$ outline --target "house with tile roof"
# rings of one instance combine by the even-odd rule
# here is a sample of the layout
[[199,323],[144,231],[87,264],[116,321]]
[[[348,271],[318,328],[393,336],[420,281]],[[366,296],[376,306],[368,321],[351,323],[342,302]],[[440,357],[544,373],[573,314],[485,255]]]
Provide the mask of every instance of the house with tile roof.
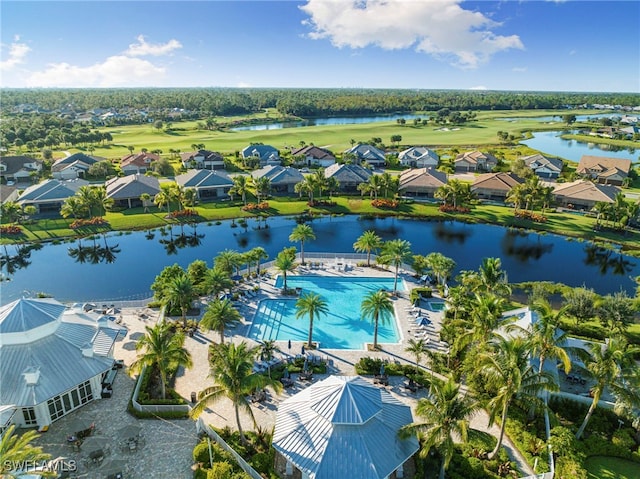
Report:
[[277,149],[269,145],[256,144],[245,147],[241,152],[242,159],[253,159],[257,161],[261,167],[269,165],[281,165],[282,162]]
[[146,176],[137,174],[118,177],[108,180],[105,184],[106,192],[106,196],[114,200],[114,207],[127,208],[140,207],[144,206],[140,198],[142,194],[148,194],[153,198],[160,190],[159,182],[158,178],[151,176]]
[[343,160],[346,157],[353,156],[356,164],[363,164],[365,163],[373,167],[383,167],[387,160],[383,151],[369,144],[357,144],[343,152]]
[[336,158],[329,150],[312,145],[307,145],[301,148],[292,149],[291,154],[293,158],[302,157],[303,159],[304,166],[313,167],[323,167],[325,168],[332,165],[336,162]]
[[413,168],[404,171],[400,174],[398,191],[400,195],[405,196],[419,198],[434,198],[434,194],[439,188],[447,184],[447,174],[431,168]]
[[123,156],[120,161],[120,168],[125,175],[138,174],[144,174],[151,169],[151,164],[161,158],[158,154],[141,152]]
[[324,174],[326,178],[335,178],[339,184],[339,191],[345,193],[354,193],[358,192],[358,185],[368,182],[373,173],[372,171],[359,165],[353,164],[337,164],[337,163],[325,169]]
[[89,169],[92,165],[100,161],[104,161],[106,159],[86,155],[82,153],[77,153],[64,158],[60,159],[53,163],[51,168],[53,178],[65,180],[68,179],[83,178],[86,176]]
[[592,209],[596,203],[600,202],[609,203],[614,203],[616,195],[622,190],[618,187],[613,185],[597,184],[587,180],[578,180],[573,182],[556,184],[553,193],[555,201],[559,206],[588,211]]
[[6,182],[8,181],[19,182],[31,182],[31,173],[42,171],[42,161],[25,156],[4,156],[0,158],[0,178]]
[[295,189],[295,185],[304,180],[304,176],[295,168],[291,167],[285,167],[278,165],[268,165],[252,172],[251,175],[254,179],[265,177],[269,179],[271,184],[271,192],[274,194],[287,194],[294,193]]
[[439,163],[439,156],[432,150],[423,146],[416,146],[404,150],[398,154],[399,163],[403,166],[414,168],[436,168]]
[[67,307],[53,298],[38,299],[20,299],[0,307],[0,358],[0,376],[2,380],[0,391],[0,404],[13,406],[16,412],[11,419],[18,427],[41,428],[96,399],[101,398],[104,378],[114,365],[113,348],[118,336],[127,332],[105,316]]
[[182,165],[186,168],[204,169],[211,170],[225,169],[224,157],[220,153],[202,149],[192,152],[180,153]]
[[497,158],[490,154],[476,150],[474,151],[459,153],[454,160],[455,172],[490,172],[497,166],[498,162]]
[[557,158],[547,157],[541,154],[533,154],[522,158],[526,166],[530,168],[538,177],[548,179],[556,179],[562,171],[564,165],[561,159]]
[[631,168],[631,160],[588,155],[583,155],[576,169],[577,174],[596,181],[600,183],[621,186],[627,177]]
[[220,170],[192,169],[186,173],[176,176],[175,180],[177,184],[185,188],[192,188],[196,190],[197,198],[201,201],[210,201],[229,197],[229,190],[234,186],[233,179],[224,171]]
[[523,179],[512,173],[508,172],[500,172],[496,173],[487,173],[479,175],[474,181],[471,186],[471,190],[478,199],[483,199],[495,201],[504,201],[512,188],[517,185],[524,183]]
[[89,185],[88,181],[79,179],[65,180],[49,179],[25,189],[16,201],[23,209],[27,206],[35,206],[38,214],[59,214],[61,207],[67,199],[75,195],[80,187]]

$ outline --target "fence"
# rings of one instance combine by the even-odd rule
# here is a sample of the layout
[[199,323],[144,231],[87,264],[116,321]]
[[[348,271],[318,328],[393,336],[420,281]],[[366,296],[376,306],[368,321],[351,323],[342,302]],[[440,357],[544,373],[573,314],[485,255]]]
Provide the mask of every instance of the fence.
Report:
[[170,412],[183,413],[188,414],[190,410],[190,406],[185,404],[167,405],[153,405],[141,404],[137,401],[142,384],[142,380],[146,370],[145,366],[138,377],[131,400],[133,408],[137,411],[144,413],[150,413],[157,414]]
[[246,473],[253,479],[263,479],[261,475],[250,465],[228,444],[209,426],[204,423],[200,417],[196,424],[196,430],[199,432],[203,432],[221,446],[221,447],[232,455],[242,470]]

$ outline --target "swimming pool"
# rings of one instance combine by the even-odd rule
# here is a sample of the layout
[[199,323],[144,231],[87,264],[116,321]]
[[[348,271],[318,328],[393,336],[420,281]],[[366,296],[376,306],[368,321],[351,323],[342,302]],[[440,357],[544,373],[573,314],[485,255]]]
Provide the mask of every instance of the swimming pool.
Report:
[[429,309],[430,309],[435,312],[441,312],[447,309],[446,303],[444,302],[428,302],[427,304]]
[[[373,325],[370,319],[361,320],[360,306],[363,299],[368,293],[382,289],[393,290],[393,278],[301,276],[289,276],[287,280],[287,288],[301,288],[303,293],[312,291],[320,295],[327,303],[329,313],[314,319],[313,330],[313,341],[319,343],[321,348],[332,349],[364,349],[366,343],[373,342]],[[253,340],[305,341],[308,339],[309,321],[308,317],[296,319],[295,299],[278,298],[261,300],[248,335]],[[399,334],[395,317],[386,324],[378,323],[378,343],[399,343]],[[276,279],[275,287],[282,287],[282,277]],[[404,284],[399,279],[397,290],[404,291]]]

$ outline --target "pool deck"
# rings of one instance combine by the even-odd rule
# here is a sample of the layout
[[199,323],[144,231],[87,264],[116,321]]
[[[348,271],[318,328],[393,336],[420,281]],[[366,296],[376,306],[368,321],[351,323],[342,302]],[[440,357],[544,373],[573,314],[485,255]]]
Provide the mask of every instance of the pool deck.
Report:
[[[126,370],[120,370],[115,381],[113,398],[98,399],[53,423],[48,431],[36,441],[55,457],[62,456],[77,460],[81,466],[80,477],[93,478],[104,477],[99,468],[91,467],[84,452],[71,452],[66,442],[66,424],[75,418],[85,418],[95,423],[97,433],[109,440],[112,457],[127,461],[127,478],[153,477],[158,479],[193,478],[191,451],[197,440],[195,423],[190,420],[136,420],[125,411],[135,382],[126,374]],[[405,283],[405,290],[393,301],[401,339],[398,344],[382,344],[379,351],[328,349],[320,348],[311,353],[329,361],[330,367],[327,375],[314,375],[314,382],[324,379],[328,374],[355,375],[354,365],[361,357],[368,356],[401,363],[414,363],[414,356],[404,350],[413,334],[411,305],[408,299],[410,289],[420,284],[407,271],[401,271],[400,277]],[[174,389],[183,397],[189,399],[191,394],[211,385],[209,377],[208,347],[220,341],[219,333],[212,331],[197,331],[193,337],[186,337],[185,346],[192,355],[193,367],[178,372]],[[153,326],[158,320],[158,311],[142,308],[122,308],[122,323],[128,330],[127,337],[115,343],[114,357],[129,365],[136,359],[135,341],[144,334],[146,326]],[[274,285],[276,276],[274,272],[271,279],[242,285],[246,289],[259,285],[260,291],[254,298],[240,300],[237,305],[243,317],[241,324],[225,333],[225,340],[237,343],[245,341],[256,347],[258,343],[245,337],[260,300],[279,296],[280,292]],[[294,373],[294,386],[277,395],[269,390],[266,401],[252,404],[251,409],[259,427],[270,431],[274,426],[279,402],[308,387],[310,382],[300,381]],[[201,416],[205,423],[221,428],[227,426],[236,429],[235,412],[232,403],[224,398],[207,409]],[[345,271],[332,268],[312,269],[308,267],[299,267],[296,273],[307,275],[314,274],[328,276],[393,277],[393,272],[372,268],[352,266]],[[141,427],[146,443],[138,453],[121,452],[118,446],[117,430],[132,423]],[[386,389],[396,398],[410,406],[414,412],[418,399],[425,397],[426,391],[420,389],[414,393],[403,388],[404,378],[391,376]],[[446,344],[440,342],[438,333],[444,313],[424,309],[431,322],[425,337],[429,338],[427,347],[446,352]],[[289,351],[287,341],[279,341],[280,357],[300,355],[303,342],[293,342]],[[472,427],[498,435],[498,427],[487,428],[487,413],[480,413],[472,420]],[[524,472],[532,473],[508,439],[505,437],[505,446],[510,455],[516,459]],[[240,411],[243,429],[253,429],[251,419],[246,412]],[[201,315],[205,308],[206,300],[202,301]]]

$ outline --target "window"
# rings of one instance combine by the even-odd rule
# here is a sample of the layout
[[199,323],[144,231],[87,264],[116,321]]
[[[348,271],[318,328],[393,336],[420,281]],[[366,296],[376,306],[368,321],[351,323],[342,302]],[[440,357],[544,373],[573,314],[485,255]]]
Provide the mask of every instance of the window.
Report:
[[49,400],[47,403],[49,410],[50,416],[52,421],[57,419],[65,414],[62,403],[61,396],[57,396],[54,398]]
[[86,381],[85,383],[81,384],[78,388],[78,389],[80,396],[80,400],[81,404],[85,404],[93,399],[92,389],[91,386],[90,381]]
[[28,408],[23,408],[22,411],[24,420],[24,424],[27,426],[32,426],[37,425],[35,410],[32,406]]

